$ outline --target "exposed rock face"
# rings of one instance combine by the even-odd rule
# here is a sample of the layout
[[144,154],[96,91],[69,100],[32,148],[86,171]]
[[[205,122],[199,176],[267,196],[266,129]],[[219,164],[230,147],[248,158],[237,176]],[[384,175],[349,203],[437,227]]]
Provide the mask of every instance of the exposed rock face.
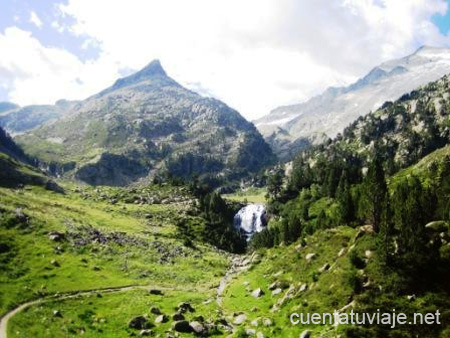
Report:
[[15,143],[5,131],[0,126],[0,186],[9,187],[20,187],[29,184],[43,186],[48,190],[54,191],[62,194],[64,190],[46,176],[37,168],[32,166],[33,161],[29,157],[25,155],[21,148],[15,144]]
[[243,231],[247,238],[249,241],[254,233],[262,231],[267,224],[267,220],[266,209],[264,205],[258,204],[250,204],[240,210],[234,217],[234,225],[236,229]]
[[439,78],[449,73],[450,63],[450,49],[440,48],[422,47],[413,54],[404,58],[386,62],[375,68],[364,77],[348,87],[330,87],[322,94],[303,103],[276,108],[269,114],[255,121],[256,126],[270,144],[280,158],[289,159],[300,150],[311,143],[318,143],[329,137],[332,138],[343,131],[345,127],[362,115],[366,115],[382,106],[384,102],[396,100],[402,95]]
[[116,155],[107,153],[103,153],[100,158],[96,163],[83,165],[76,173],[74,177],[80,180],[93,185],[124,186],[138,179],[147,175],[150,170],[147,168],[138,161],[134,160],[122,155]]
[[133,75],[117,80],[113,86],[73,106],[70,111],[57,121],[18,137],[19,142],[33,155],[48,163],[63,163],[75,162],[76,166],[67,175],[73,175],[80,180],[91,184],[126,185],[148,175],[167,171],[175,176],[187,178],[195,174],[212,177],[216,180],[224,180],[240,177],[251,172],[255,172],[271,162],[274,158],[270,148],[254,126],[243,118],[239,113],[218,100],[203,97],[183,87],[166,75],[158,60],[154,61],[146,67]]

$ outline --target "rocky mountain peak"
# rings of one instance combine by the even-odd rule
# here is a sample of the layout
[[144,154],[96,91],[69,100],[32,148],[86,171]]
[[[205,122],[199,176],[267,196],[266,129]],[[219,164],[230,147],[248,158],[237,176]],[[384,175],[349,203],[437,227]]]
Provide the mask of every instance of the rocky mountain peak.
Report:
[[168,77],[166,73],[162,67],[160,61],[156,59],[151,62],[145,67],[141,70],[133,74],[123,78],[117,80],[112,87],[113,90],[133,85],[146,81]]

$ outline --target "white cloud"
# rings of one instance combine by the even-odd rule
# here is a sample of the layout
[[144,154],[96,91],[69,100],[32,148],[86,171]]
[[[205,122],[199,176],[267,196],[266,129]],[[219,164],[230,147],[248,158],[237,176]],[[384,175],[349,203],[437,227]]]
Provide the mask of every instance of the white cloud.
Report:
[[[40,61],[40,77],[35,74],[15,80],[11,97],[22,103],[32,100],[54,99],[70,96],[80,98],[98,91],[111,84],[120,69],[139,69],[155,58],[159,58],[170,76],[193,89],[200,89],[221,99],[251,119],[261,116],[276,106],[300,101],[320,92],[328,86],[349,83],[383,61],[411,53],[421,44],[450,45],[449,37],[442,36],[430,20],[435,13],[445,14],[447,6],[444,0],[343,0],[339,1],[319,0],[216,0],[162,0],[146,1],[142,0],[110,1],[69,0],[68,4],[60,6],[63,15],[75,17],[76,24],[65,28],[78,35],[91,37],[85,44],[96,43],[102,51],[96,60],[82,62],[63,50],[56,54],[52,49],[41,47],[35,39],[34,51],[39,50],[50,57]],[[47,93],[43,97],[34,95],[33,91],[44,87],[42,83],[55,89],[55,93]],[[26,57],[25,65],[16,63],[17,69],[28,72],[31,57]],[[83,85],[76,83],[75,78],[81,79]],[[4,60],[0,57],[0,72]],[[29,35],[24,41],[33,40]]]
[[119,73],[114,72],[115,65],[107,64],[103,65],[92,62],[83,63],[74,55],[62,49],[42,46],[30,33],[17,28],[13,27],[6,29],[4,33],[0,35],[0,49],[2,53],[0,59],[0,84],[9,91],[9,97],[11,101],[16,102],[22,105],[38,103],[52,103],[61,98],[74,99],[84,98],[92,94],[107,83],[112,83]]
[[39,17],[38,16],[34,11],[31,11],[30,15],[29,22],[35,25],[36,27],[41,28],[43,24]]

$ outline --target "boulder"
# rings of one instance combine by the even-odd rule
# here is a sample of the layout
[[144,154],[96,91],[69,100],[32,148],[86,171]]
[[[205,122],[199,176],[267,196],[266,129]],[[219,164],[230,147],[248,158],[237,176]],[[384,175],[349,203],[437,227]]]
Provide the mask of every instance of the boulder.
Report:
[[272,296],[274,296],[279,294],[283,291],[282,290],[281,288],[278,288],[272,291]]
[[65,234],[60,232],[50,232],[48,235],[49,239],[53,241],[59,242],[64,240],[65,238]]
[[206,329],[204,325],[198,321],[194,321],[189,324],[192,330],[195,334],[202,335],[206,333]]
[[153,335],[153,331],[152,330],[144,329],[146,330],[141,330],[139,334],[139,336],[149,336]]
[[258,327],[260,324],[260,318],[257,318],[253,320],[253,322],[252,320],[250,324],[255,327]]
[[150,313],[157,315],[161,315],[162,313],[158,307],[153,306],[153,307],[150,308]]
[[136,316],[129,321],[128,326],[130,328],[134,329],[138,329],[142,330],[143,329],[147,329],[151,327],[151,325],[148,321],[146,317],[142,316]]
[[306,261],[308,262],[315,258],[316,256],[316,254],[314,253],[308,253],[305,257]]
[[325,264],[320,268],[318,270],[319,273],[322,273],[328,270],[329,270],[330,266],[330,265],[331,264],[327,263]]
[[254,290],[251,294],[254,298],[258,298],[262,296],[263,294],[264,296],[264,291],[260,288],[258,288]]
[[274,289],[278,288],[278,284],[280,284],[276,281],[274,282],[268,286],[268,289],[271,290],[276,290]]
[[187,333],[188,333],[192,332],[192,329],[188,321],[184,320],[180,320],[182,321],[177,321],[173,323],[172,328],[174,330],[178,332]]
[[304,331],[300,334],[299,338],[310,338],[311,336],[311,332],[310,330],[306,330]]
[[53,317],[57,317],[62,318],[62,315],[60,310],[54,310],[53,313]]
[[192,304],[185,302],[183,302],[178,304],[178,308],[179,312],[183,313],[190,312],[195,312],[195,309],[190,305]]
[[425,225],[425,227],[428,231],[433,232],[443,232],[448,230],[449,228],[448,224],[444,221],[434,221]]
[[273,325],[273,324],[272,320],[268,318],[264,318],[263,320],[263,324],[265,327],[269,327]]
[[168,316],[167,316],[163,314],[162,314],[157,317],[156,316],[155,323],[161,324],[159,323],[165,323],[169,321],[169,320]]
[[241,314],[239,315],[234,319],[233,324],[237,325],[241,325],[243,323],[247,320],[247,316],[245,314]]
[[172,320],[176,321],[180,321],[185,319],[184,315],[182,313],[178,312],[172,315]]
[[247,330],[246,328],[246,332],[247,336],[254,336],[256,335],[256,331],[257,330],[248,328]]
[[149,292],[149,294],[156,295],[163,295],[163,292],[161,290],[157,289],[150,289]]

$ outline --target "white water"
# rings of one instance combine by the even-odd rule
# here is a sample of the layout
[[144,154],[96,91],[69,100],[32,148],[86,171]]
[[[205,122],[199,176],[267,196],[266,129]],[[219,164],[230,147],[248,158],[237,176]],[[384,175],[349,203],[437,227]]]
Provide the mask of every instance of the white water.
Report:
[[266,210],[264,205],[260,204],[250,204],[240,209],[238,213],[234,217],[234,224],[235,228],[242,230],[245,234],[248,241],[254,233],[259,232],[263,230],[267,223],[266,216]]

